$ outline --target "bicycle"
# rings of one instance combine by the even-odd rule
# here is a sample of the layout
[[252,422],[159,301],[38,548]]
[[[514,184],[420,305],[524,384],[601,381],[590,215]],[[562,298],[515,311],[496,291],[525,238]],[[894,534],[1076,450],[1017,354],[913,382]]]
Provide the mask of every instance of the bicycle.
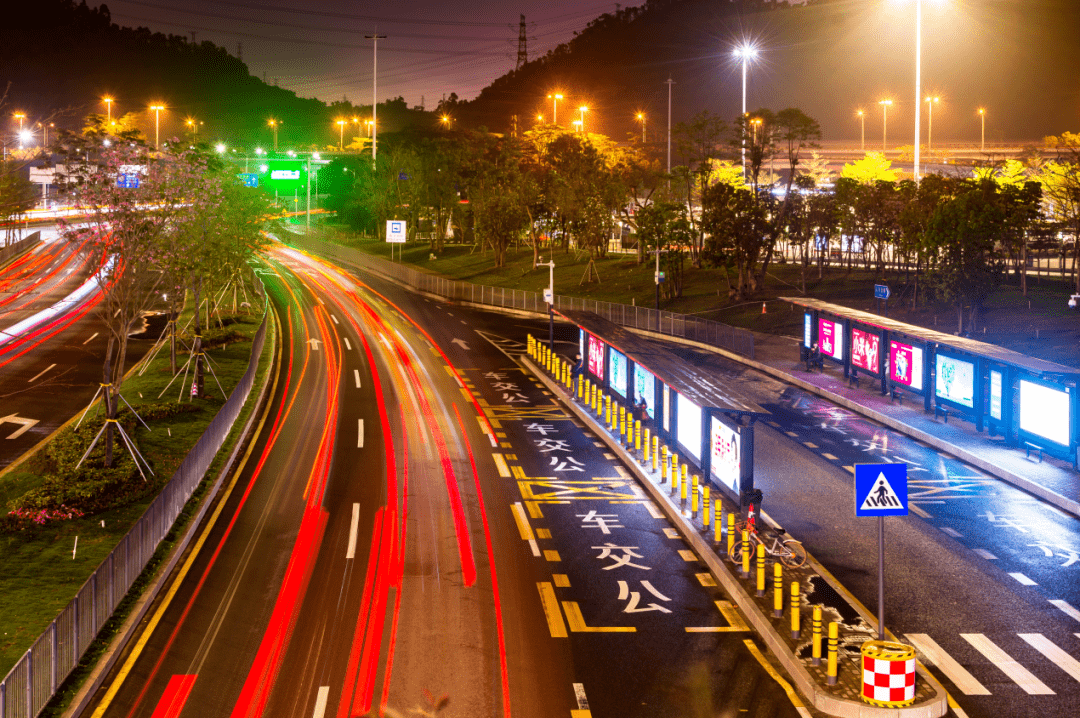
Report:
[[[751,560],[756,556],[756,545],[763,545],[768,556],[778,559],[789,568],[799,568],[805,563],[807,556],[806,551],[798,540],[780,538],[786,533],[783,528],[777,527],[773,536],[763,537],[755,530],[748,531]],[[742,563],[743,542],[741,539],[734,542],[729,553],[729,558],[737,565]]]

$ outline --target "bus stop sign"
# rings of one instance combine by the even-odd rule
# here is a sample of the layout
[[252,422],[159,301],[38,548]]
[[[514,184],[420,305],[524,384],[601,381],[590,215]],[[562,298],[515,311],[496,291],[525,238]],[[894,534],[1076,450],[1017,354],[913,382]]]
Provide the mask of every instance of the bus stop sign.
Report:
[[872,517],[908,515],[907,463],[882,463],[880,464],[855,464],[855,513],[857,517]]

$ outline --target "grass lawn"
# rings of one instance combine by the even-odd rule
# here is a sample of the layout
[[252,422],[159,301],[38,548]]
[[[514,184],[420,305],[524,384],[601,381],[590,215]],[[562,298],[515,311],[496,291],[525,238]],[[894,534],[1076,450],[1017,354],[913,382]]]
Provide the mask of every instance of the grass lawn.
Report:
[[[52,522],[18,532],[0,532],[0,677],[6,673],[71,600],[93,572],[137,520],[165,484],[225,401],[213,379],[208,375],[205,388],[210,398],[196,400],[199,410],[149,422],[152,432],[139,426],[134,438],[140,450],[151,462],[155,476],[150,478],[146,493],[131,503],[78,519]],[[226,326],[243,336],[243,340],[207,350],[226,393],[232,390],[247,368],[252,340],[262,315],[236,315],[236,322]],[[123,385],[122,395],[138,410],[140,405],[170,400],[175,401],[180,387],[175,382],[165,397],[157,398],[171,377],[167,347],[161,351],[143,375],[133,374]],[[8,507],[10,502],[41,483],[47,460],[43,451],[0,477],[0,505]],[[260,367],[269,364],[271,341],[266,342]],[[251,409],[248,405],[235,425],[240,428]],[[177,355],[181,367],[188,356]],[[228,453],[223,449],[217,461]]]
[[[662,300],[662,310],[702,317],[759,332],[796,336],[801,330],[801,313],[776,298],[806,296],[874,313],[873,285],[888,283],[894,297],[889,304],[889,317],[951,334],[957,330],[956,308],[951,305],[918,303],[911,308],[911,286],[901,272],[889,271],[884,279],[872,270],[834,266],[825,268],[819,280],[817,266],[807,268],[806,292],[803,296],[800,265],[772,263],[765,285],[751,301],[735,302],[728,298],[728,285],[723,270],[705,267],[696,269],[686,262],[683,297]],[[1028,296],[1022,295],[1015,279],[1005,283],[990,297],[977,321],[971,337],[1069,366],[1080,364],[1080,311],[1066,308],[1072,285],[1059,278],[1028,276]],[[532,252],[530,248],[509,249],[505,268],[494,269],[492,254],[480,252],[470,245],[446,245],[438,259],[430,260],[430,249],[426,241],[394,246],[394,256],[420,270],[478,284],[541,292],[549,283],[549,268],[531,269]],[[594,263],[600,282],[583,283],[589,257],[555,250],[555,293],[618,303],[656,307],[653,263],[638,264],[635,255],[611,255]],[[362,238],[340,226],[328,225],[319,230],[322,238],[390,259],[390,245],[370,238]]]

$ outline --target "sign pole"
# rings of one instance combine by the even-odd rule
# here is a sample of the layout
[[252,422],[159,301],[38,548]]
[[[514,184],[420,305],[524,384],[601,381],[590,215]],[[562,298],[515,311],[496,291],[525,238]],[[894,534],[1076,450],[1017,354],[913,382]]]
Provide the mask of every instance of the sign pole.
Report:
[[884,516],[879,515],[877,519],[878,523],[878,619],[879,626],[878,641],[885,641],[885,627],[884,612],[885,598],[884,557],[885,547]]

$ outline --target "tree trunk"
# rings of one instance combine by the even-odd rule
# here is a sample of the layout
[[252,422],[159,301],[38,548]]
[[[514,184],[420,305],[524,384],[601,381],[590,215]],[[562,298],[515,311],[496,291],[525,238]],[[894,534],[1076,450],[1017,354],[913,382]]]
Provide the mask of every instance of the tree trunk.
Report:
[[1020,257],[1021,270],[1020,277],[1021,291],[1023,296],[1027,296],[1027,243],[1025,238],[1022,242]]
[[192,354],[194,363],[193,372],[193,384],[192,397],[201,397],[203,394],[202,357],[202,328],[200,324],[200,313],[198,309],[202,292],[202,280],[200,277],[196,282],[194,295],[196,310],[194,318],[195,322],[194,331],[194,340],[192,350]]
[[112,358],[115,341],[114,337],[110,336],[108,343],[105,361],[103,368],[103,401],[105,405],[106,426],[105,435],[105,460],[104,464],[106,468],[111,468],[113,463],[114,425],[112,420],[115,419],[113,387],[111,379],[112,375]]

